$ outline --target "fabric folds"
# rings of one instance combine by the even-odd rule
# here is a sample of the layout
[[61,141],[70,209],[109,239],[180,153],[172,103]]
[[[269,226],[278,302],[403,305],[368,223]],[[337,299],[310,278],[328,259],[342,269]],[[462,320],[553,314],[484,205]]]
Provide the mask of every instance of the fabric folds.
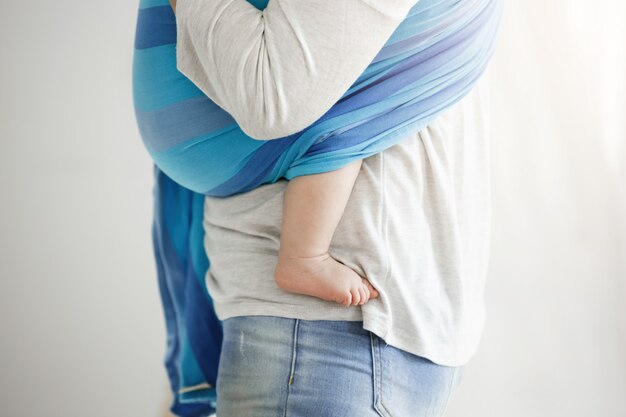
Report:
[[[343,10],[343,19],[350,19],[349,11],[361,11],[366,16],[379,16],[383,24],[374,38],[386,40],[382,46],[363,52],[376,55],[371,59],[356,53],[352,66],[329,62],[330,73],[340,76],[339,81],[320,95],[328,101],[316,101],[315,110],[299,119],[288,116],[306,107],[308,97],[300,97],[280,88],[281,79],[293,81],[283,69],[293,67],[286,61],[269,71],[266,60],[272,57],[255,44],[265,27],[268,36],[279,37],[281,25],[260,21],[268,17],[279,23],[302,24],[291,39],[301,47],[294,52],[296,67],[309,72],[314,83],[329,75],[320,67],[312,48],[317,39],[304,28],[305,21],[292,1],[271,0],[226,1],[180,0],[180,17],[175,16],[167,0],[140,0],[133,59],[133,95],[136,118],[143,143],[155,163],[153,240],[161,296],[167,328],[167,349],[164,360],[174,395],[171,411],[180,416],[205,416],[214,411],[216,402],[215,386],[222,338],[221,325],[215,314],[204,279],[211,262],[203,247],[202,211],[204,195],[224,197],[250,190],[279,179],[330,171],[387,149],[412,132],[416,132],[467,94],[485,69],[495,46],[502,0],[420,0],[416,2],[361,0],[368,10],[357,8],[356,0],[344,3],[354,5]],[[206,12],[213,7],[232,19],[256,22],[257,26],[245,32],[251,44],[234,42],[241,54],[232,53],[233,64],[240,70],[228,78],[228,62],[211,61],[219,49],[211,49],[209,33],[212,29],[226,43],[227,20],[212,19]],[[246,89],[236,87],[251,69],[266,71],[253,89],[278,83],[276,89],[250,98],[246,108]],[[195,11],[207,19],[207,26],[184,19]],[[238,59],[252,49],[258,59]],[[276,39],[264,39],[264,48],[271,48]],[[274,133],[295,130],[286,136],[270,138]],[[264,140],[250,136],[245,131],[272,139]],[[364,44],[354,40],[341,46]],[[307,1],[298,1],[306,11]]]

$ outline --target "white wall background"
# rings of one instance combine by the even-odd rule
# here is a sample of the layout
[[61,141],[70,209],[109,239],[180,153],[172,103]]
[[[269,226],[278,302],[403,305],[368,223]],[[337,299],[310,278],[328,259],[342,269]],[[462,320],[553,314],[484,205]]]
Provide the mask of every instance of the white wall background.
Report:
[[162,361],[164,355],[165,333],[150,239],[152,164],[138,135],[133,113],[131,89],[131,65],[138,1],[0,1],[0,143],[0,204],[0,417],[158,416],[167,386]]
[[625,41],[626,7],[623,0],[528,0],[506,2],[499,47],[491,68],[492,118],[493,231],[490,271],[487,287],[487,323],[481,347],[466,369],[465,376],[455,397],[450,402],[448,416],[523,417],[625,417],[626,413],[626,95]]
[[[163,362],[165,333],[150,240],[152,165],[137,133],[131,99],[131,60],[138,1],[78,2],[14,2],[0,0],[0,191],[0,415],[13,417],[162,416],[170,401]],[[507,2],[498,51],[491,66],[493,118],[492,172],[494,189],[492,255],[487,294],[488,317],[483,340],[448,408],[448,417],[555,417],[626,417],[626,95],[625,40],[626,10],[623,0],[528,0]]]

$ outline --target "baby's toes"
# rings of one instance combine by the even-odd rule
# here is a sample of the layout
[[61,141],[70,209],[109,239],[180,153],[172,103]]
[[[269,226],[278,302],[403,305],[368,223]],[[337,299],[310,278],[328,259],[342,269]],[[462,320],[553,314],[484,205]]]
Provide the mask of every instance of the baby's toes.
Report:
[[340,293],[336,299],[334,300],[338,303],[343,305],[347,307],[351,305],[353,297],[351,292],[350,291],[346,291],[341,293]]
[[360,302],[362,298],[362,296],[359,290],[359,287],[352,287],[350,291],[352,295],[352,305],[358,305]]
[[361,298],[359,304],[360,305],[362,305],[366,303],[369,299],[369,291],[366,286],[360,286],[359,289],[359,293],[361,294]]
[[362,278],[362,282],[368,289],[370,296],[370,298],[377,298],[379,295],[378,291],[376,290],[366,278]]

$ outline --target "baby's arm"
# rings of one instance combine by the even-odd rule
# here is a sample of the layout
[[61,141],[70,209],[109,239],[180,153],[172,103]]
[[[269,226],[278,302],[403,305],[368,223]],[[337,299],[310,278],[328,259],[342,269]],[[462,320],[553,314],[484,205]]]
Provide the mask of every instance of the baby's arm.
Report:
[[348,305],[364,304],[370,298],[374,298],[379,294],[365,278],[361,277],[354,271],[331,257],[328,252],[332,237],[344,211],[361,166],[363,160],[357,160],[337,170],[328,172],[297,177],[289,181],[284,194],[284,204],[279,253],[275,276],[277,284],[286,291],[310,295]]

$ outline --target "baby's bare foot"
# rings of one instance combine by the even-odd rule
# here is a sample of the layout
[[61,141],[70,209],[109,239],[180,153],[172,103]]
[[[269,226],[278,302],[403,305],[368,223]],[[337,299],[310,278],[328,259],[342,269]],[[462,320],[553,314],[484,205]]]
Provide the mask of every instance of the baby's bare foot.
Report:
[[325,300],[332,301],[348,306],[365,304],[369,299],[378,297],[378,293],[367,279],[360,276],[353,270],[336,260],[327,253],[318,256],[302,258],[280,258],[275,269],[274,277],[277,285],[285,291],[318,297]]

